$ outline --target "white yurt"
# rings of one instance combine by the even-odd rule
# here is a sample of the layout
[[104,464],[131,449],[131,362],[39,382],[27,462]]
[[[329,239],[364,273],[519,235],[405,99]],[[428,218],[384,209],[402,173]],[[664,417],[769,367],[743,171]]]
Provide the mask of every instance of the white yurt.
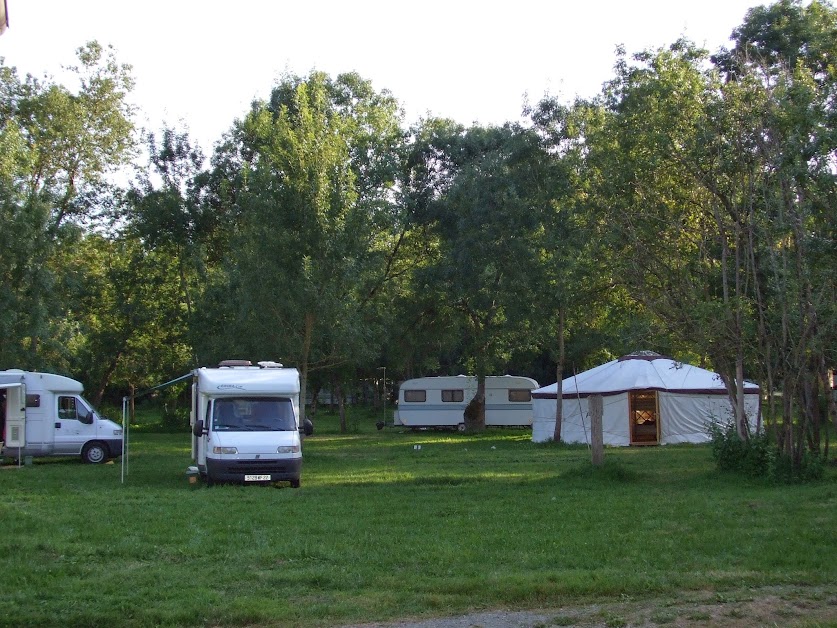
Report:
[[[562,412],[561,441],[569,443],[591,443],[588,397],[601,394],[603,402],[603,439],[605,445],[619,446],[706,442],[710,440],[708,428],[712,422],[727,424],[732,418],[733,412],[725,385],[717,373],[677,361],[652,352],[639,352],[625,356],[561,381]],[[533,391],[533,442],[545,442],[553,439],[559,385],[553,384]],[[760,387],[750,382],[744,382],[745,410],[752,430],[756,429],[760,412]]]

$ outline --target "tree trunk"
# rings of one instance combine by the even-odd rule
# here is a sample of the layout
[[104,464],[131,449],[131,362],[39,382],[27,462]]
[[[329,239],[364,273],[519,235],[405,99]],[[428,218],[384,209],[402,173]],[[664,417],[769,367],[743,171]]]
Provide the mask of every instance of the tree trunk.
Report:
[[820,353],[819,360],[819,375],[824,394],[826,398],[827,415],[825,418],[825,425],[824,434],[825,438],[824,449],[824,459],[828,459],[829,447],[829,430],[827,426],[829,418],[833,420],[837,429],[837,403],[835,403],[834,393],[826,364],[825,356]]
[[553,437],[553,442],[561,442],[561,433],[563,417],[562,388],[562,382],[565,359],[565,343],[564,339],[565,313],[563,308],[559,308],[559,315],[558,344],[558,360],[556,368],[556,378],[557,384],[556,399],[555,422]]
[[321,385],[317,384],[312,386],[312,398],[310,412],[311,418],[316,414],[318,406],[318,399],[321,388]]
[[312,341],[315,316],[313,312],[306,312],[304,320],[303,341],[302,352],[300,358],[300,402],[299,406],[300,415],[299,419],[301,425],[306,416],[306,410],[305,406],[306,402],[308,372],[309,368],[310,350]]
[[736,360],[736,388],[735,411],[739,436],[743,440],[748,441],[750,434],[748,419],[745,411],[744,396],[744,376],[743,357],[740,350]]
[[464,415],[464,421],[466,429],[470,431],[484,431],[486,427],[485,422],[485,374],[477,375],[477,391],[474,397],[465,408]]
[[340,432],[344,434],[348,432],[348,428],[346,415],[345,400],[342,386],[335,377],[334,382],[332,398],[336,395],[337,399],[339,416]]
[[601,395],[592,395],[588,398],[591,420],[591,446],[592,464],[595,466],[601,466],[603,462],[604,451],[603,446],[603,399]]
[[116,370],[120,358],[122,354],[122,347],[119,350],[115,350],[103,373],[95,390],[91,391],[91,403],[96,407],[101,406],[105,391],[113,374]]

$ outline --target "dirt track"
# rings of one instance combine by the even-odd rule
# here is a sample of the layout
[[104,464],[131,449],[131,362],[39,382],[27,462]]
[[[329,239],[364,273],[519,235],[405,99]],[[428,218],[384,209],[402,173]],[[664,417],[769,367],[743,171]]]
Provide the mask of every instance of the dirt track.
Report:
[[389,623],[355,624],[343,628],[545,628],[553,626],[574,626],[604,628],[664,626],[679,627],[701,626],[735,628],[762,626],[837,625],[837,586],[831,588],[819,587],[774,587],[762,589],[744,589],[728,592],[688,592],[677,598],[635,600],[629,597],[591,605],[522,611],[484,611],[453,617],[417,620],[405,620]]

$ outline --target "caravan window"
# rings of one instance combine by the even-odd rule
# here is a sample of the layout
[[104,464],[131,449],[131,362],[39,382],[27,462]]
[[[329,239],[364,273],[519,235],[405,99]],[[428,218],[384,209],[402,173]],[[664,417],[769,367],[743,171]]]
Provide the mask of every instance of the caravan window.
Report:
[[463,402],[464,398],[464,390],[460,389],[454,389],[446,390],[442,389],[441,392],[441,398],[443,402]]
[[25,403],[26,407],[31,408],[36,408],[40,407],[40,400],[41,398],[39,394],[27,394]]
[[531,390],[527,389],[508,389],[508,400],[511,402],[531,402]]
[[426,402],[426,390],[404,390],[404,402]]

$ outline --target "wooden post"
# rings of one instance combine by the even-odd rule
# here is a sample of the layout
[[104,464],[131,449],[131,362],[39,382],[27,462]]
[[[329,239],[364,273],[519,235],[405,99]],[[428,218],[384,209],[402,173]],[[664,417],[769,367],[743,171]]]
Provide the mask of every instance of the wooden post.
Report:
[[594,466],[601,466],[603,463],[603,429],[602,425],[603,409],[603,400],[601,395],[593,395],[588,398],[588,403],[591,419],[592,462]]

